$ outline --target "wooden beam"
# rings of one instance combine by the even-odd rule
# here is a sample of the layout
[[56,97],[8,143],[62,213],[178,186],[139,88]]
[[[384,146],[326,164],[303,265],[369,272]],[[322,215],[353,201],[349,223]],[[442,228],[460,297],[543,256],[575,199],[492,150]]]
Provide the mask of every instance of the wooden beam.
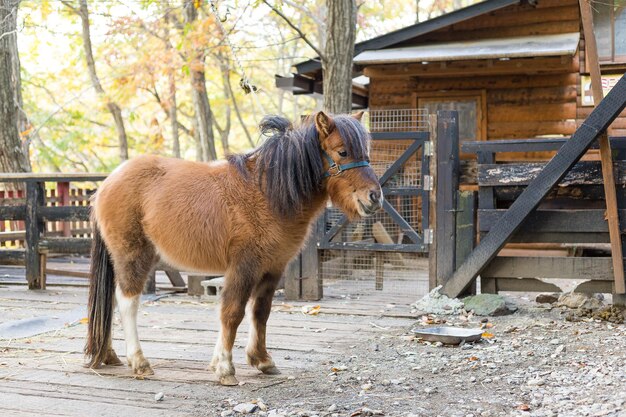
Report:
[[[524,232],[530,233],[534,232],[571,233],[604,233],[608,232],[604,209],[566,210],[549,210],[537,210],[530,214],[523,224]],[[481,209],[479,212],[479,223],[481,232],[488,232],[506,212],[506,209],[489,210]],[[626,210],[621,210],[621,215],[626,216]]]
[[481,277],[490,278],[525,278],[560,279],[609,280],[613,279],[611,259],[606,257],[531,257],[499,256],[492,260],[488,266],[481,273]]
[[522,74],[526,75],[533,74],[577,73],[579,69],[578,56],[568,57],[564,60],[560,57],[522,58],[516,58],[504,61],[487,59],[476,60],[430,62],[426,64],[415,63],[367,66],[364,70],[364,75],[373,78],[405,78],[410,76],[431,77],[446,77],[463,76],[468,77],[472,76]]
[[[478,182],[479,186],[489,186],[493,187],[502,186],[506,187],[527,185],[533,181],[542,171],[547,164],[539,162],[530,162],[526,163],[494,164],[478,164]],[[601,163],[597,161],[581,161],[574,166],[559,183],[559,187],[578,185],[603,185]],[[626,184],[626,161],[618,161],[613,164],[617,179],[617,184]]]
[[516,231],[527,217],[550,191],[580,159],[591,145],[594,140],[600,135],[626,106],[626,76],[623,76],[603,101],[599,104],[586,121],[582,124],[569,141],[564,144],[539,175],[524,191],[475,249],[447,283],[443,286],[443,292],[450,297],[457,297],[496,255]]
[[[621,235],[620,236],[618,210],[614,176],[613,169],[611,148],[607,133],[603,132],[598,139],[600,146],[600,153],[602,165],[602,174],[604,181],[604,188],[606,196],[607,218],[609,229],[615,286],[615,292],[619,294],[626,293]],[[585,47],[587,59],[586,66],[590,72],[595,107],[603,100],[603,93],[597,47],[593,26],[591,7],[588,0],[579,0],[581,16],[585,39]]]

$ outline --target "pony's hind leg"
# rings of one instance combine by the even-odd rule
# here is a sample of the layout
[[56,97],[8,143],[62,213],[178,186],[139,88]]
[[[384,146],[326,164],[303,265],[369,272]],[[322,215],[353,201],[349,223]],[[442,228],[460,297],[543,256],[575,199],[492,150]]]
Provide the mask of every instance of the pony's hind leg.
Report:
[[154,373],[149,363],[143,354],[138,337],[137,326],[137,315],[141,293],[148,276],[148,274],[154,263],[154,256],[148,251],[142,256],[116,269],[116,276],[117,280],[116,291],[116,301],[120,314],[123,327],[126,345],[126,356],[128,364],[136,375],[151,375]]
[[250,321],[249,339],[246,351],[247,360],[248,364],[255,367],[262,372],[266,374],[279,374],[280,372],[266,349],[266,326],[271,310],[272,301],[277,283],[280,278],[280,274],[266,274],[261,281],[255,287],[252,294],[250,310],[251,314]]
[[239,385],[235,375],[235,370],[232,360],[232,350],[236,335],[237,329],[243,319],[247,302],[250,296],[252,286],[255,276],[252,268],[247,268],[240,265],[231,271],[227,272],[226,277],[226,282],[221,294],[221,310],[220,314],[221,326],[210,367],[216,374],[219,378],[220,384],[225,385]]

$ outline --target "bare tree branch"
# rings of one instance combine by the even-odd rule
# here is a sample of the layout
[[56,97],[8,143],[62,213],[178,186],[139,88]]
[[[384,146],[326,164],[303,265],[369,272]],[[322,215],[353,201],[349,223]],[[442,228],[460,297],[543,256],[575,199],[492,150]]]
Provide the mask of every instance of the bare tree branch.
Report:
[[270,7],[274,13],[275,13],[280,17],[294,30],[298,33],[304,42],[316,52],[322,61],[325,61],[325,57],[322,53],[306,36],[296,25],[279,10],[275,7],[270,4],[267,0],[263,0],[263,3]]

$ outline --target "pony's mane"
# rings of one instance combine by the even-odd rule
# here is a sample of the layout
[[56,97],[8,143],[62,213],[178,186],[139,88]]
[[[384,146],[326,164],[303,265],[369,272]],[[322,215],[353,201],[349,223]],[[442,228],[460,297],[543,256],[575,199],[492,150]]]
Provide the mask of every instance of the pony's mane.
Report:
[[[227,156],[229,163],[233,164],[244,177],[250,180],[250,173],[247,167],[247,161],[253,161],[255,168],[255,179],[274,212],[283,217],[292,217],[303,210],[321,190],[324,171],[320,150],[319,134],[311,117],[298,126],[294,126],[288,119],[281,116],[271,115],[264,117],[259,126],[262,135],[266,136],[266,140],[257,148],[246,154]],[[334,125],[342,139],[349,155],[356,160],[367,159],[369,134],[357,119],[346,115],[333,116]]]

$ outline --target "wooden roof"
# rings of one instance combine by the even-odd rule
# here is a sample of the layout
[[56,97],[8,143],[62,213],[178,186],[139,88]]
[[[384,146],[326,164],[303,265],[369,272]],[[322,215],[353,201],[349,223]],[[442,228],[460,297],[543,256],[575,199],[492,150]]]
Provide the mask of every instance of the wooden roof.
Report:
[[555,34],[489,39],[485,39],[455,42],[433,43],[407,47],[365,51],[359,54],[354,59],[354,63],[362,65],[369,64],[399,63],[460,60],[469,59],[487,59],[574,55],[578,47],[580,36],[579,32],[573,33]]
[[[355,44],[355,55],[370,50],[376,50],[389,47],[411,39],[440,29],[481,15],[513,5],[519,4],[522,0],[488,0],[448,13],[426,21],[418,23],[363,42]],[[321,63],[318,57],[295,65],[298,74],[312,73],[321,70]]]

